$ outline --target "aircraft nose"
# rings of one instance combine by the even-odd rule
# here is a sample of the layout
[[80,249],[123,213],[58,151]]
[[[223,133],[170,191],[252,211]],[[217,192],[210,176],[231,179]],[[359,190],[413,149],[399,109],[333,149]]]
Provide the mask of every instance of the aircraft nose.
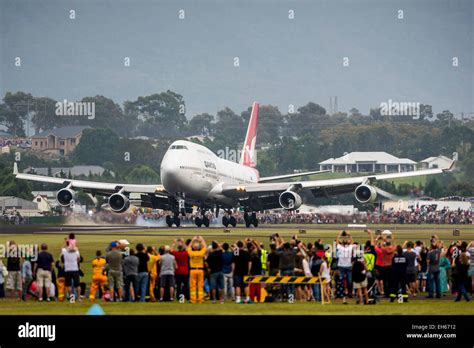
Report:
[[166,161],[166,162],[162,164],[161,171],[161,176],[162,184],[164,185],[165,189],[169,190],[173,188],[177,183],[177,179],[178,179],[177,175],[178,173],[179,165],[173,161]]

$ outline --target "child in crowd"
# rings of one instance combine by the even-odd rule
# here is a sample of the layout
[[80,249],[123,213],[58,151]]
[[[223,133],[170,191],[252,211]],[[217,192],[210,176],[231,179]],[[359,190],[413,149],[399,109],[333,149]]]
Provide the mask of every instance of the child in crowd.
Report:
[[77,249],[77,242],[74,233],[70,233],[68,237],[68,238],[65,239],[66,249],[69,251],[76,251]]

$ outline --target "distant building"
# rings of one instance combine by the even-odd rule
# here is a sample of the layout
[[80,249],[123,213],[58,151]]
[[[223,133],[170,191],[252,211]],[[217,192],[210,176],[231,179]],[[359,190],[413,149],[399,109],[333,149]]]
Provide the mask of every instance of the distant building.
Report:
[[420,161],[422,170],[423,169],[429,169],[444,168],[449,167],[452,161],[451,159],[445,156],[441,155],[438,156],[434,157],[429,157],[421,161]]
[[32,150],[38,152],[52,155],[67,156],[74,150],[79,143],[84,129],[89,128],[84,126],[67,126],[63,127],[57,128],[44,131],[31,137],[32,144],[31,145]]
[[407,200],[401,199],[397,201],[387,201],[383,203],[383,210],[386,211],[390,210],[395,211],[412,211],[418,209],[425,209],[427,208],[434,209],[437,211],[443,210],[445,208],[452,211],[460,209],[463,210],[468,210],[472,209],[472,204],[468,201],[457,201],[435,200],[425,200],[413,199]]
[[6,210],[10,210],[14,209],[19,210],[37,210],[38,208],[38,204],[34,202],[20,198],[12,196],[0,196],[0,208],[2,211]]
[[[47,175],[59,177],[62,171],[67,177],[70,174],[74,177],[82,175],[87,176],[90,174],[95,175],[102,175],[106,169],[101,166],[89,165],[83,165],[85,166],[61,167],[54,167],[50,168],[44,167],[36,168],[30,167],[24,170],[23,169],[23,173],[29,173],[33,172],[39,175],[42,175],[49,176]],[[114,172],[110,172],[112,176],[114,176]]]
[[396,173],[412,171],[416,170],[416,162],[406,158],[398,158],[385,152],[352,152],[337,158],[331,158],[319,163],[320,167],[320,170],[330,170],[331,172],[362,173],[366,173],[370,172],[377,173]]
[[37,204],[39,210],[43,212],[48,212],[52,210],[52,207],[49,201],[47,196],[45,195],[38,194],[33,198],[33,202]]

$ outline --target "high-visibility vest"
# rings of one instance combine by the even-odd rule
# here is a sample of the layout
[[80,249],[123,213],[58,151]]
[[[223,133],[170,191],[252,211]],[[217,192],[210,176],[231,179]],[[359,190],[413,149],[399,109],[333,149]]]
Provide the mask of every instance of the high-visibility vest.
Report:
[[365,253],[364,255],[365,263],[366,261],[366,266],[368,271],[372,271],[374,269],[375,263],[375,257],[373,254],[369,253]]
[[265,249],[261,249],[261,256],[262,270],[267,270],[267,251]]

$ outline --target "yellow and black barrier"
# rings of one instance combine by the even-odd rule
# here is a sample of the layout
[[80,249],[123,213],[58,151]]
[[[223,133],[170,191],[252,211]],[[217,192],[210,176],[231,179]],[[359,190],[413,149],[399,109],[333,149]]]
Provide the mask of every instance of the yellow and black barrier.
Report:
[[[277,284],[321,284],[320,277],[291,276],[244,276],[244,282],[249,283]],[[326,295],[325,287],[321,285],[321,303],[323,304],[330,303],[330,300],[328,301],[325,300]],[[327,284],[327,282],[323,280],[322,284]]]
[[314,284],[319,283],[319,277],[292,276],[244,276],[244,282],[249,283],[255,283],[276,284]]

